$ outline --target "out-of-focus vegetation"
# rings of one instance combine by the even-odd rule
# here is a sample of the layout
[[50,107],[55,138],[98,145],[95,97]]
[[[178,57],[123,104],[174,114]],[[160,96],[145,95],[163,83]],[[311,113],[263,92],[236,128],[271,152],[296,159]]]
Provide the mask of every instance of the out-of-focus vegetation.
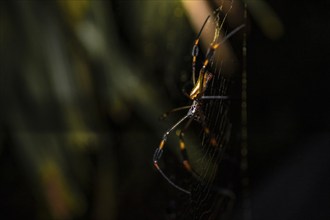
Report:
[[[190,45],[190,31],[180,2],[147,2],[85,1],[13,1],[1,3],[1,155],[8,167],[1,168],[4,173],[2,187],[8,188],[5,205],[8,217],[16,216],[20,218],[26,215],[32,218],[46,219],[50,218],[59,219],[116,219],[122,216],[143,216],[146,209],[152,209],[154,198],[153,194],[161,193],[153,178],[159,179],[153,172],[151,162],[154,146],[165,126],[158,122],[158,117],[164,109],[169,109],[170,105],[166,95],[164,85],[172,85],[168,91],[177,95],[179,88],[172,89],[182,70],[182,53],[189,55],[189,51],[182,49]],[[135,206],[138,213],[123,213]],[[178,42],[187,42],[175,51]],[[12,192],[15,196],[9,197]],[[16,207],[22,210],[17,212]]]

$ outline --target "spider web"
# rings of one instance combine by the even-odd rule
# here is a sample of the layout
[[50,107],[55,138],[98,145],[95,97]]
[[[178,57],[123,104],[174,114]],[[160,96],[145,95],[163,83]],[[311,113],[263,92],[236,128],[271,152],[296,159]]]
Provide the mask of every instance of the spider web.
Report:
[[[200,147],[201,156],[193,164],[200,176],[190,180],[190,184],[191,196],[189,200],[186,200],[182,206],[182,211],[178,215],[179,219],[226,219],[230,218],[234,203],[236,199],[235,193],[236,189],[235,180],[237,183],[237,176],[239,172],[239,163],[236,158],[237,152],[233,146],[236,142],[232,141],[236,132],[235,126],[238,122],[232,119],[238,116],[235,112],[235,104],[232,98],[227,99],[219,99],[215,100],[209,99],[203,100],[203,112],[205,116],[205,122],[211,133],[206,135],[203,128],[200,134]],[[222,44],[230,41],[226,40],[219,46],[209,64],[208,71],[214,75],[208,86],[204,96],[227,96],[232,97],[237,96],[237,85],[235,86],[233,77],[229,74],[226,74],[224,56],[221,51]],[[224,21],[230,10],[227,7],[226,12],[221,6],[214,11],[213,18],[209,20],[202,34],[207,34],[211,31],[213,34],[213,42],[221,42],[229,32]],[[199,64],[203,62],[203,56],[198,58]],[[214,138],[216,141],[216,145],[212,144]],[[197,66],[198,71],[201,66]]]

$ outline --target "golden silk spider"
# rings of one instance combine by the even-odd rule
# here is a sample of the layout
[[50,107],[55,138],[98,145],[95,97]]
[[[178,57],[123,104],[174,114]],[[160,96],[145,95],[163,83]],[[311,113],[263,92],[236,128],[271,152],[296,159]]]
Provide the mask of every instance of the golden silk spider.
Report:
[[[208,71],[208,66],[213,58],[215,52],[221,45],[225,41],[234,34],[244,27],[244,24],[237,27],[228,34],[219,42],[218,37],[228,12],[228,10],[220,24],[216,26],[215,36],[207,51],[203,64],[199,71],[198,79],[196,81],[196,62],[199,51],[199,43],[201,34],[206,24],[210,18],[210,14],[206,19],[201,28],[195,40],[192,50],[192,79],[193,87],[190,93],[185,95],[192,101],[191,105],[181,107],[173,109],[163,114],[163,118],[167,117],[170,113],[182,110],[188,109],[188,113],[184,116],[164,133],[159,145],[156,149],[153,156],[153,162],[154,166],[165,179],[175,188],[187,194],[191,194],[191,192],[175,184],[162,170],[159,165],[159,161],[162,155],[165,144],[170,133],[186,120],[188,120],[179,133],[179,143],[183,166],[188,171],[198,175],[192,167],[189,161],[184,140],[184,133],[188,128],[192,121],[196,121],[202,125],[205,135],[211,135],[210,144],[214,146],[217,145],[216,139],[212,135],[209,128],[207,126],[205,120],[205,116],[202,109],[203,103],[209,100],[219,100],[228,99],[228,96],[209,96],[203,95],[208,87],[210,81],[214,76],[213,72]],[[221,9],[217,9],[214,13],[220,13]]]

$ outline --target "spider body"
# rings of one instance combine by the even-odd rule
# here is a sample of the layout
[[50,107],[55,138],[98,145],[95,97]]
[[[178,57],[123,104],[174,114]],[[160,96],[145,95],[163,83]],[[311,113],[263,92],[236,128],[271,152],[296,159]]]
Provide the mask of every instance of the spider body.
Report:
[[208,72],[202,72],[202,70],[206,68],[206,66],[203,66],[203,68],[201,71],[198,79],[196,83],[192,89],[189,95],[189,98],[192,100],[196,100],[200,98],[203,94],[205,91],[207,87],[208,82],[209,82],[212,77],[212,74]]

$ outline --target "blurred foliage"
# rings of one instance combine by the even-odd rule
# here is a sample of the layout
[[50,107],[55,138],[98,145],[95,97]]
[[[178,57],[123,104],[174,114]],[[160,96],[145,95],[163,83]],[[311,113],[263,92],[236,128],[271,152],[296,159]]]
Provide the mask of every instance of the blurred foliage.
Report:
[[[165,214],[152,211],[146,213],[157,199],[153,193],[145,193],[148,189],[161,195],[158,184],[162,179],[155,175],[151,166],[152,151],[165,126],[158,122],[158,116],[171,106],[165,94],[174,97],[181,93],[177,82],[182,75],[182,60],[190,61],[191,32],[187,20],[183,18],[183,9],[180,2],[100,1],[59,1],[21,1],[1,2],[1,154],[4,165],[14,163],[16,168],[2,171],[21,176],[2,181],[2,186],[12,193],[21,194],[11,183],[19,177],[25,190],[29,191],[32,195],[5,203],[7,210],[3,215],[9,218],[21,218],[28,215],[35,219],[127,219],[149,216],[154,219]],[[16,207],[25,207],[27,202],[33,204],[34,209],[25,208],[20,212],[15,212]],[[134,208],[132,212],[123,211]],[[180,51],[176,49],[180,43]]]

